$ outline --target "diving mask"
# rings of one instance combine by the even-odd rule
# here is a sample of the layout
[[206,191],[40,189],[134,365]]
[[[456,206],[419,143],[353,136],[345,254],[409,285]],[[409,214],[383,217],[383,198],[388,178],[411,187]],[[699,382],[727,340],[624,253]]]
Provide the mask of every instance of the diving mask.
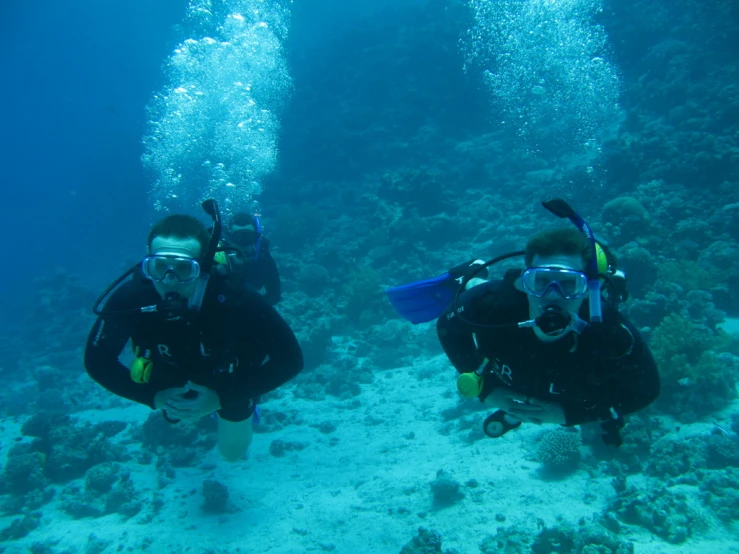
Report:
[[521,286],[527,294],[539,298],[546,296],[552,289],[559,293],[565,300],[572,300],[585,297],[588,293],[588,277],[582,272],[564,268],[542,267],[533,267],[525,270],[521,277]]
[[250,228],[240,229],[234,230],[229,233],[229,237],[233,243],[243,246],[248,245],[250,246],[255,244],[260,236],[256,231]]
[[181,284],[193,283],[200,275],[200,265],[196,259],[179,255],[169,254],[157,254],[145,257],[142,262],[141,265],[144,276],[154,282],[163,282],[168,275],[171,275]]

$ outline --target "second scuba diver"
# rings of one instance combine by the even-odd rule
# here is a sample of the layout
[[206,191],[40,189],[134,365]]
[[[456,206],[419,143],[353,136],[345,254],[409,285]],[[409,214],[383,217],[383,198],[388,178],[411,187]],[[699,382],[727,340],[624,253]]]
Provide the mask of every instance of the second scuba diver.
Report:
[[[290,327],[259,293],[247,287],[227,287],[213,269],[221,232],[220,216],[215,201],[209,200],[202,205],[214,220],[211,235],[200,221],[188,215],[170,215],[152,226],[148,239],[148,253],[139,266],[135,266],[109,287],[96,304],[95,311],[99,316],[90,333],[85,352],[85,366],[90,376],[112,393],[163,412],[169,421],[194,420],[213,413],[218,414],[218,447],[226,461],[237,461],[246,452],[252,436],[252,419],[258,397],[279,387],[297,375],[304,367],[301,349]],[[130,369],[118,359],[130,339],[136,358]],[[108,294],[104,309],[97,309]]]
[[268,238],[264,236],[260,218],[246,213],[236,213],[226,230],[226,239],[221,243],[231,248],[216,255],[216,261],[219,262],[218,271],[222,271],[235,286],[246,285],[258,291],[264,290],[263,298],[271,305],[275,305],[281,301],[281,282],[277,266],[270,252],[270,243]]
[[[601,422],[604,443],[616,446],[621,444],[620,430],[624,424],[623,416],[645,408],[657,398],[660,390],[659,374],[653,356],[636,328],[618,310],[618,303],[626,294],[615,258],[605,245],[598,243],[584,220],[561,199],[543,203],[545,207],[560,217],[570,219],[577,227],[543,231],[530,239],[524,251],[507,254],[485,263],[472,262],[464,277],[447,274],[435,280],[389,289],[388,294],[396,308],[411,321],[421,312],[428,322],[435,298],[427,290],[436,289],[445,306],[437,319],[437,334],[446,354],[459,373],[457,386],[464,397],[479,399],[497,410],[486,419],[484,429],[488,436],[499,437],[525,422],[571,426],[589,422]],[[509,270],[502,280],[481,281],[478,274],[494,263],[519,255],[524,255],[526,268]],[[450,297],[450,282],[457,287]]]

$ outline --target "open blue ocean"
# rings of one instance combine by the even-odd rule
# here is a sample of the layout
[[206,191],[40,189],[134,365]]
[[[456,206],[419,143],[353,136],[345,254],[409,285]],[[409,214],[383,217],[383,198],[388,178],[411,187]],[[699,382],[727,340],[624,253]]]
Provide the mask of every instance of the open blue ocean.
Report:
[[[124,2],[6,0],[0,8],[0,157],[4,267],[0,280],[0,554],[192,553],[505,554],[739,554],[739,2],[684,0],[134,0]],[[493,407],[458,395],[457,372],[440,345],[435,321],[414,324],[388,300],[387,289],[440,277],[459,264],[521,250],[537,231],[572,225],[541,206],[548,199],[566,199],[613,255],[629,289],[618,307],[654,355],[662,388],[655,403],[625,417],[620,448],[604,445],[598,422],[574,426],[526,423],[500,438],[487,437],[482,427]],[[300,341],[305,367],[297,377],[261,397],[252,443],[243,459],[229,464],[217,453],[217,416],[172,424],[150,407],[116,396],[89,377],[83,362],[96,300],[115,279],[146,257],[149,228],[167,215],[188,214],[211,226],[201,203],[216,199],[225,227],[241,212],[255,216],[281,279],[281,299],[275,307]],[[515,258],[489,268],[489,281],[524,263]],[[119,360],[128,367],[135,361],[128,345]]]

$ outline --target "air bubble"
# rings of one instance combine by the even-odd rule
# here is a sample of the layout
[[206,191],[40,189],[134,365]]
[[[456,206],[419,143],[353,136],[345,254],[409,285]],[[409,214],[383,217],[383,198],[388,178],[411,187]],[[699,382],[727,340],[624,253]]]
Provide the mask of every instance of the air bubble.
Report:
[[611,57],[605,30],[595,22],[595,17],[602,9],[602,0],[562,0],[556,1],[528,0],[466,0],[474,16],[475,26],[461,37],[465,69],[479,71],[489,92],[492,116],[515,127],[516,136],[530,145],[548,143],[577,155],[598,156],[598,148],[583,146],[588,138],[596,137],[598,143],[603,141],[605,130],[615,129],[622,118],[619,104],[620,82],[618,72],[610,61]]
[[279,116],[291,89],[291,79],[283,52],[289,24],[289,12],[280,0],[221,0],[217,4],[209,0],[190,0],[186,20],[183,25],[187,37],[173,52],[165,68],[166,85],[153,95],[147,108],[148,117],[142,162],[154,177],[150,195],[156,210],[190,210],[206,198],[213,197],[222,205],[238,209],[252,206],[254,196],[261,192],[260,179],[273,170],[276,162]]

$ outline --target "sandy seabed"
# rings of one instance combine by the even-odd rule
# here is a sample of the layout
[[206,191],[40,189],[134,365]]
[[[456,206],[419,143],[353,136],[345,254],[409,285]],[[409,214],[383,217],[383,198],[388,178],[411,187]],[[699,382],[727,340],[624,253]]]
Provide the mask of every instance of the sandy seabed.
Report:
[[[472,400],[464,418],[476,420],[472,429],[460,430],[457,420],[446,421],[441,413],[462,403],[454,390],[455,374],[442,355],[413,366],[381,371],[354,399],[314,401],[296,398],[289,384],[284,394],[265,403],[263,408],[274,411],[299,411],[303,421],[276,432],[255,435],[247,459],[231,465],[220,460],[215,451],[209,453],[193,468],[177,469],[173,482],[159,491],[166,501],[152,519],[150,505],[128,521],[118,514],[76,520],[59,510],[56,498],[44,507],[40,526],[23,539],[5,546],[7,554],[27,553],[31,544],[49,541],[55,551],[90,552],[90,534],[108,545],[102,552],[146,551],[157,553],[246,552],[282,554],[309,552],[364,553],[396,553],[416,535],[421,526],[441,534],[444,549],[455,549],[461,554],[480,554],[480,544],[500,527],[516,526],[535,534],[541,525],[554,526],[560,521],[574,523],[600,513],[616,495],[609,476],[595,477],[585,467],[560,480],[545,479],[532,455],[537,437],[551,428],[526,425],[500,439],[485,439],[478,430],[486,413]],[[626,526],[621,538],[634,542],[636,554],[739,553],[739,525],[731,529],[717,521],[707,532],[680,545],[670,545],[642,528]],[[145,407],[121,403],[119,408],[74,414],[81,421],[119,420],[142,424],[151,412]],[[202,511],[202,482],[214,478],[229,487],[229,512],[213,516]],[[430,484],[441,470],[460,484],[465,497],[449,507],[436,508]],[[132,462],[126,463],[142,499],[150,499],[159,488],[155,464],[143,465]],[[1,460],[17,438],[22,421],[4,421]],[[269,453],[270,443],[275,440],[307,444],[303,450],[289,450],[280,458]],[[680,427],[679,435],[710,433],[711,422]],[[646,484],[647,477],[631,476],[628,484]],[[323,422],[331,422],[336,430],[318,429]],[[0,526],[7,526],[15,517],[3,517]],[[127,430],[112,440],[127,440]]]

